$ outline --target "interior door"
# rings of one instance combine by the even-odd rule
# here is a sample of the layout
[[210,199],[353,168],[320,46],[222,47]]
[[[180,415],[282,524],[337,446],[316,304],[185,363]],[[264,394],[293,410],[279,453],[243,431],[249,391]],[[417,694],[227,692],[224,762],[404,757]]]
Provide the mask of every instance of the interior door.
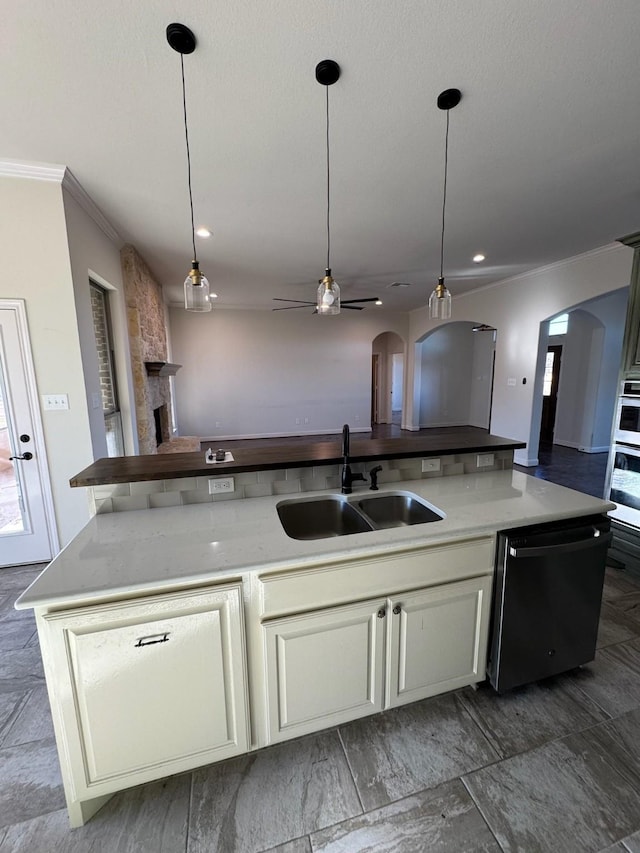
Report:
[[0,567],[49,561],[56,545],[46,463],[24,307],[22,301],[1,300],[0,305]]
[[557,403],[557,396],[561,362],[562,345],[548,346],[547,352],[543,388],[543,399],[540,438],[540,443],[551,444],[553,440]]
[[371,394],[371,425],[378,423],[379,417],[379,355],[375,352],[372,356]]

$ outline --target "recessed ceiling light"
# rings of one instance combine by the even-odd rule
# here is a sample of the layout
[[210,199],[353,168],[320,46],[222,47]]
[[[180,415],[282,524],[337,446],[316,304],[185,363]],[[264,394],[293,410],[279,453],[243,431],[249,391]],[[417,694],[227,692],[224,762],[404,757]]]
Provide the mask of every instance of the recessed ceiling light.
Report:
[[209,298],[212,299],[218,298],[218,294],[216,293],[211,292],[209,295]]
[[478,253],[473,256],[472,260],[476,263],[480,263],[485,260],[485,255],[481,253]]
[[204,227],[199,227],[196,231],[197,236],[204,238],[206,238],[210,237],[212,232],[208,229]]
[[383,304],[382,301],[383,300],[377,299],[375,303],[375,305],[380,306]]

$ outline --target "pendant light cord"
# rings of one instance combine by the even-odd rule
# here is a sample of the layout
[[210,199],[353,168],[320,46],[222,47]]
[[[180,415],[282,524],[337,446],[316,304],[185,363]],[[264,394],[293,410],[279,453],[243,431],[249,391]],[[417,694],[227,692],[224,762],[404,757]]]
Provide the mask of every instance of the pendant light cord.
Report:
[[441,245],[440,256],[440,280],[443,276],[444,240],[445,230],[445,215],[447,188],[448,151],[449,123],[449,116],[450,110],[446,109],[446,124],[445,147],[444,174],[443,200],[442,209]]
[[327,167],[326,171],[327,175],[327,215],[326,219],[327,239],[327,256],[326,269],[331,269],[330,258],[330,156],[329,133],[329,86],[326,84],[326,137]]
[[184,120],[187,160],[188,184],[191,221],[191,231],[193,250],[193,261],[197,263],[197,259],[195,239],[195,230],[191,178],[191,166],[188,127],[187,118],[186,93],[184,69],[184,55],[180,53],[182,84]]

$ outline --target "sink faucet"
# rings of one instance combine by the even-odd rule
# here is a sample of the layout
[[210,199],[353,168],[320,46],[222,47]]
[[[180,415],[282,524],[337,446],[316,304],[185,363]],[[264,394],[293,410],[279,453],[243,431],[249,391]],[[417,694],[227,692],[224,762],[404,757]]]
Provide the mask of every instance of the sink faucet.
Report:
[[364,474],[358,473],[352,474],[349,462],[349,452],[350,434],[348,424],[344,424],[342,434],[342,453],[343,459],[341,483],[341,490],[343,494],[350,494],[352,491],[352,485],[354,481],[365,480]]

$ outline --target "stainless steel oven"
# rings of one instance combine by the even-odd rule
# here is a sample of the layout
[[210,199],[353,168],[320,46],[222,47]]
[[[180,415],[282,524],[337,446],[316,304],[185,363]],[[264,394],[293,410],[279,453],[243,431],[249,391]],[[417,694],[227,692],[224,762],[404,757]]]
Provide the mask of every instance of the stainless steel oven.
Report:
[[640,446],[640,396],[636,397],[632,396],[621,396],[618,403],[615,437],[616,442],[627,443]]
[[613,514],[613,518],[635,525],[640,524],[640,447],[629,446],[621,444],[615,444],[609,498],[618,504],[618,508]]

